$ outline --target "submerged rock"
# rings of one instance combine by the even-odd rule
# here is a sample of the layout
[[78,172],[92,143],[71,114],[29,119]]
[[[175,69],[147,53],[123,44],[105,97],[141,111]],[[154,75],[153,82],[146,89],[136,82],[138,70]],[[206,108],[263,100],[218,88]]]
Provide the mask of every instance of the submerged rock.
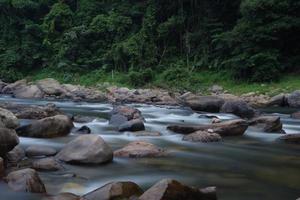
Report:
[[133,131],[131,132],[137,131],[141,131],[145,130],[144,122],[140,119],[135,119],[131,120],[120,125],[118,129],[118,130],[122,132],[127,131]]
[[153,186],[145,192],[144,193],[143,195],[139,197],[139,200],[217,200],[216,195],[213,195],[211,191],[207,191],[194,188],[186,186],[175,180],[167,179],[165,179],[160,181]]
[[34,169],[23,169],[21,170],[20,170],[9,173],[5,180],[8,184],[9,187],[13,190],[18,192],[22,192],[41,193],[45,193],[46,191],[45,187],[37,173]]
[[65,146],[56,156],[56,158],[60,160],[68,163],[81,164],[99,164],[106,163],[112,161],[113,157],[113,153],[112,150],[99,135],[81,135],[72,141],[65,145]]
[[19,126],[19,122],[17,118],[11,111],[1,108],[0,109],[0,127],[3,128],[7,128],[14,129],[18,127]]
[[83,196],[82,196],[81,200],[104,200],[131,199],[137,199],[143,192],[143,190],[136,184],[132,182],[112,182],[114,183],[109,183],[87,194]]
[[212,133],[205,131],[199,131],[192,133],[183,137],[184,142],[185,141],[196,142],[201,142],[205,143],[212,142],[217,142],[221,140],[222,139],[220,135],[216,133]]
[[166,128],[174,132],[184,134],[189,134],[198,131],[204,131],[213,132],[218,134],[221,136],[234,136],[243,135],[247,128],[248,128],[248,123],[244,120],[239,119],[235,120],[231,120],[219,123],[203,125],[171,125]]
[[277,141],[286,143],[295,144],[300,144],[300,133],[298,134],[289,134],[282,136],[277,139]]
[[9,152],[14,149],[15,146],[19,144],[19,139],[15,131],[15,130],[3,128],[0,128],[0,156],[4,156]]
[[87,126],[83,126],[74,132],[77,134],[90,134],[91,133],[91,129]]
[[225,102],[225,103],[222,107],[220,111],[220,112],[225,113],[231,113],[236,115],[242,118],[247,118],[249,119],[255,117],[257,113],[257,111],[246,103],[246,102],[237,100],[239,101],[229,101]]
[[69,117],[64,115],[57,115],[55,116],[46,118],[36,121],[31,124],[23,126],[17,129],[16,130],[18,134],[18,135],[27,137],[46,138],[50,138],[64,136],[68,135],[73,127],[73,123]]
[[33,161],[32,166],[33,169],[44,171],[56,171],[62,169],[63,169],[62,165],[58,162],[52,157],[50,158],[46,158],[40,159]]
[[284,129],[283,131],[282,128],[283,126],[279,116],[261,116],[256,118],[255,118],[250,121],[249,124],[250,126],[254,126],[258,128],[261,128],[264,132],[273,133],[284,133]]
[[29,157],[38,157],[53,156],[57,153],[56,149],[53,149],[55,148],[39,145],[31,145],[33,146],[29,146],[26,150],[26,155]]
[[114,152],[114,155],[118,157],[139,158],[148,157],[160,157],[165,155],[166,154],[164,150],[150,143],[149,143],[142,141],[135,141],[130,143],[124,147]]
[[130,132],[129,135],[130,135],[138,137],[149,136],[159,136],[163,135],[159,132],[145,131],[138,131],[134,132]]

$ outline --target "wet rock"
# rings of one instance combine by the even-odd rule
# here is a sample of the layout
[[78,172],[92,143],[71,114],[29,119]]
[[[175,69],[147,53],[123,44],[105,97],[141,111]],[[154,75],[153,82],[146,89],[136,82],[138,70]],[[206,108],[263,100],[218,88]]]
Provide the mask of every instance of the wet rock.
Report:
[[109,123],[112,125],[116,125],[118,126],[122,124],[127,122],[128,121],[136,119],[144,120],[141,113],[138,109],[132,107],[126,106],[117,106],[115,107],[114,107],[111,113],[111,117]]
[[138,131],[134,132],[130,132],[129,135],[136,136],[136,137],[151,136],[159,136],[163,135],[159,132],[144,131]]
[[133,131],[131,132],[137,131],[141,131],[145,130],[144,122],[140,119],[135,119],[131,120],[120,125],[118,129],[118,130],[122,132],[127,131]]
[[300,111],[293,113],[291,115],[292,118],[296,119],[300,119]]
[[50,147],[39,145],[31,145],[33,146],[29,146],[26,150],[26,155],[29,157],[42,157],[53,156],[57,153],[56,149]]
[[33,161],[32,166],[33,169],[43,171],[56,171],[62,169],[63,169],[62,165],[58,162],[52,157],[50,158],[46,158],[40,159]]
[[65,145],[65,146],[56,156],[56,158],[60,160],[68,163],[81,164],[99,164],[106,163],[112,161],[113,157],[113,153],[112,150],[99,135],[81,135],[72,141]]
[[236,115],[242,118],[247,118],[249,119],[255,117],[255,116],[257,113],[257,111],[248,105],[246,102],[242,101],[227,101],[222,107],[220,111],[220,112],[225,113],[231,113]]
[[287,105],[287,103],[286,94],[280,94],[278,95],[277,95],[271,98],[268,103],[267,105],[270,106],[278,106],[282,107]]
[[213,124],[216,123],[221,123],[223,121],[221,119],[217,118],[212,118],[212,122]]
[[15,129],[16,128],[19,126],[19,122],[17,118],[11,111],[1,108],[0,109],[0,127],[5,128]]
[[13,150],[12,150],[6,154],[6,158],[8,163],[15,165],[19,162],[25,158],[25,152],[23,148],[19,145],[18,145],[16,146],[15,146]]
[[5,180],[8,184],[9,187],[13,190],[18,192],[22,192],[41,193],[45,193],[46,191],[45,187],[38,175],[36,171],[32,169],[24,169],[20,170],[9,173]]
[[139,158],[148,157],[160,157],[165,155],[166,154],[164,150],[150,143],[149,143],[142,141],[135,141],[130,143],[124,147],[114,152],[114,155],[118,157]]
[[49,78],[45,79],[37,81],[37,85],[39,89],[47,95],[52,96],[60,96],[65,94],[66,92],[66,91],[59,82],[53,79]]
[[249,124],[250,126],[254,126],[261,129],[265,132],[274,133],[284,133],[284,131],[282,129],[283,126],[279,116],[261,116],[256,118],[255,118],[250,121]]
[[139,200],[216,200],[216,198],[215,197],[211,197],[205,193],[198,189],[186,186],[175,180],[167,179],[165,179],[160,181],[153,186],[149,189],[141,196],[140,196]]
[[14,147],[19,144],[19,139],[15,131],[11,129],[1,128],[0,129],[0,156],[4,156],[5,155],[12,150],[13,150]]
[[287,103],[290,107],[299,108],[300,106],[300,90],[296,90],[298,91],[295,91],[292,93],[288,95],[287,96]]
[[216,96],[195,96],[190,98],[184,99],[184,104],[192,109],[196,111],[215,112],[219,112],[220,110],[220,109],[224,103],[224,100]]
[[283,136],[282,136],[277,139],[277,141],[286,143],[295,144],[300,144],[300,134],[287,134]]
[[87,126],[83,126],[77,130],[76,131],[75,133],[78,134],[90,134],[91,133],[91,129]]
[[114,183],[109,183],[85,195],[80,199],[83,200],[104,200],[127,199],[137,199],[143,192],[143,190],[136,184],[132,182],[112,182]]
[[42,200],[79,200],[80,197],[74,194],[70,193],[61,193],[61,194],[49,196],[42,198]]
[[203,125],[171,125],[166,128],[174,132],[184,134],[189,134],[198,131],[207,131],[216,133],[222,136],[234,136],[243,135],[247,128],[248,128],[248,123],[244,120],[239,119],[235,120],[231,120],[219,123]]
[[38,86],[34,85],[25,85],[27,86],[16,88],[13,92],[13,96],[17,98],[34,99],[38,99],[43,98],[44,94],[40,89]]
[[46,118],[36,121],[31,124],[23,126],[17,129],[16,130],[18,134],[18,135],[27,137],[46,138],[50,138],[64,136],[68,135],[73,127],[73,123],[69,117],[67,116],[61,115],[57,115],[55,116]]
[[84,116],[76,115],[77,116],[73,116],[73,121],[77,123],[87,123],[91,122],[95,120],[95,117]]
[[3,158],[0,157],[0,180],[1,180],[5,173],[4,162]]
[[24,79],[20,80],[15,82],[16,83],[9,84],[2,89],[2,93],[5,94],[13,94],[13,91],[18,90],[16,89],[22,88],[27,86],[27,81]]
[[205,131],[199,131],[192,133],[183,137],[184,142],[185,141],[196,142],[201,142],[205,143],[212,142],[217,142],[221,140],[222,139],[220,135],[216,133],[212,133]]

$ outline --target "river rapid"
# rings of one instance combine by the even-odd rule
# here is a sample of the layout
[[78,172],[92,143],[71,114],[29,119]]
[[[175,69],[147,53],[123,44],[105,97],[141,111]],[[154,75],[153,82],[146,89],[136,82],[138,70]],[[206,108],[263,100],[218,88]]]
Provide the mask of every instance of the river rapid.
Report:
[[[249,128],[243,136],[223,138],[222,142],[212,143],[194,143],[182,141],[182,135],[175,134],[167,130],[166,126],[174,123],[179,124],[202,124],[211,123],[211,120],[202,114],[196,113],[187,108],[179,107],[144,105],[132,104],[141,111],[146,120],[146,130],[162,132],[163,136],[157,137],[137,137],[131,136],[127,133],[120,133],[108,124],[109,112],[113,109],[111,104],[59,101],[54,103],[66,113],[98,117],[93,122],[85,124],[75,123],[76,128],[85,125],[91,128],[93,134],[98,134],[115,150],[122,147],[131,141],[140,140],[147,141],[164,148],[169,152],[169,156],[161,158],[132,159],[114,158],[113,162],[105,165],[64,165],[65,169],[55,172],[38,172],[49,194],[57,194],[63,192],[69,192],[81,195],[91,191],[111,181],[133,181],[140,185],[143,189],[147,189],[156,182],[164,178],[172,178],[189,185],[198,187],[217,186],[218,199],[223,200],[296,200],[300,195],[300,147],[296,145],[280,144],[275,141],[280,135],[260,132],[254,129]],[[65,137],[50,139],[40,139],[19,137],[21,146],[25,148],[31,145],[36,144],[53,147],[59,150],[68,142],[75,138],[77,134],[71,134]],[[279,115],[284,125],[283,129],[288,133],[300,133],[300,120],[290,119],[289,114],[292,110],[282,109],[264,109],[264,111],[274,115]],[[0,200],[30,200],[41,199],[40,195],[25,193],[17,193],[10,190],[5,183],[0,183]],[[19,104],[46,105],[48,101],[14,99],[9,97],[1,97],[0,102],[11,102]],[[221,120],[235,119],[235,115],[225,114],[216,114]],[[21,123],[30,123],[25,118]]]

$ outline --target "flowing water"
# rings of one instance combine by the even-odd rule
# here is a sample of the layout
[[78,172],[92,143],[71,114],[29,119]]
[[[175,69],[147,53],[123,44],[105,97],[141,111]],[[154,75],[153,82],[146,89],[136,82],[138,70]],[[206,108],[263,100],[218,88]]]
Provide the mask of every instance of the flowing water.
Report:
[[[120,133],[108,124],[108,115],[112,108],[111,104],[95,103],[53,102],[64,111],[68,113],[98,117],[93,122],[85,124],[75,123],[76,128],[85,125],[90,127],[93,134],[99,134],[114,150],[122,147],[131,141],[140,140],[148,141],[166,149],[170,152],[169,156],[162,158],[132,159],[114,158],[113,163],[97,166],[85,166],[65,165],[65,170],[54,172],[39,172],[49,194],[54,194],[65,192],[70,192],[81,195],[112,181],[131,181],[135,182],[145,189],[164,178],[171,178],[176,179],[186,184],[199,187],[218,186],[218,196],[220,200],[296,200],[300,195],[300,147],[296,145],[280,144],[274,140],[281,134],[262,133],[249,128],[244,136],[224,138],[222,142],[209,144],[184,142],[181,135],[175,134],[166,130],[166,126],[173,123],[181,124],[201,124],[210,123],[210,119],[186,108],[174,107],[160,107],[149,105],[132,105],[141,110],[146,120],[146,130],[159,131],[164,135],[160,137],[136,137],[130,136],[126,133]],[[75,138],[75,133],[66,137],[51,139],[20,138],[21,145],[25,148],[30,145],[37,144],[54,147],[60,149],[69,141]],[[289,110],[264,110],[280,116],[284,124],[284,130],[288,133],[300,133],[300,121],[289,118]],[[28,200],[41,199],[39,195],[24,193],[17,193],[10,191],[4,183],[0,183],[0,200]],[[7,101],[22,104],[44,105],[49,102],[43,101],[25,100],[2,97],[0,101]],[[218,114],[217,116],[224,120],[236,118],[235,116],[227,114]],[[21,123],[29,123],[25,119]]]

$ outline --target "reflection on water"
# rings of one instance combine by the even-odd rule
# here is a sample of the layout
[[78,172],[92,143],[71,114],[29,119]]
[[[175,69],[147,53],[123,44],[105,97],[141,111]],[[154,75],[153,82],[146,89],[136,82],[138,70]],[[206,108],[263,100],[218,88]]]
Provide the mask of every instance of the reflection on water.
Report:
[[[194,113],[188,109],[175,107],[159,107],[147,105],[136,105],[142,112],[146,119],[146,130],[162,132],[163,136],[159,137],[149,137],[137,138],[124,133],[120,133],[108,124],[107,117],[112,108],[109,104],[62,102],[53,102],[66,112],[91,116],[96,116],[100,119],[86,124],[75,123],[76,128],[85,125],[90,127],[93,134],[100,134],[109,145],[114,149],[120,148],[129,142],[142,139],[155,144],[164,148],[169,152],[169,156],[163,158],[145,159],[127,159],[115,158],[113,163],[99,166],[79,166],[65,165],[66,170],[55,172],[40,173],[48,192],[52,194],[63,192],[72,192],[80,195],[88,192],[110,181],[120,181],[128,180],[136,182],[144,188],[147,188],[157,181],[163,178],[174,178],[187,184],[202,187],[214,185],[218,187],[219,200],[282,200],[295,199],[300,196],[300,147],[293,145],[275,143],[275,139],[281,135],[277,134],[270,134],[258,132],[252,129],[248,129],[245,135],[240,137],[225,138],[222,142],[206,144],[198,143],[192,143],[181,141],[182,136],[166,131],[166,125],[173,123],[198,124],[210,123],[211,119],[207,118],[200,114]],[[21,144],[26,147],[32,144],[39,144],[53,147],[59,150],[66,143],[77,136],[72,134],[67,137],[50,139],[21,138]],[[11,192],[4,183],[0,183],[1,199],[22,200],[29,200],[40,199],[38,195]],[[280,115],[284,124],[284,129],[289,133],[300,132],[300,121],[289,118],[288,111],[281,110]],[[14,99],[9,99],[15,103],[45,105],[47,101],[38,101]],[[236,118],[235,116],[226,114],[217,114],[223,120]],[[0,101],[6,101],[8,98],[0,98]],[[279,112],[272,109],[271,112]]]

